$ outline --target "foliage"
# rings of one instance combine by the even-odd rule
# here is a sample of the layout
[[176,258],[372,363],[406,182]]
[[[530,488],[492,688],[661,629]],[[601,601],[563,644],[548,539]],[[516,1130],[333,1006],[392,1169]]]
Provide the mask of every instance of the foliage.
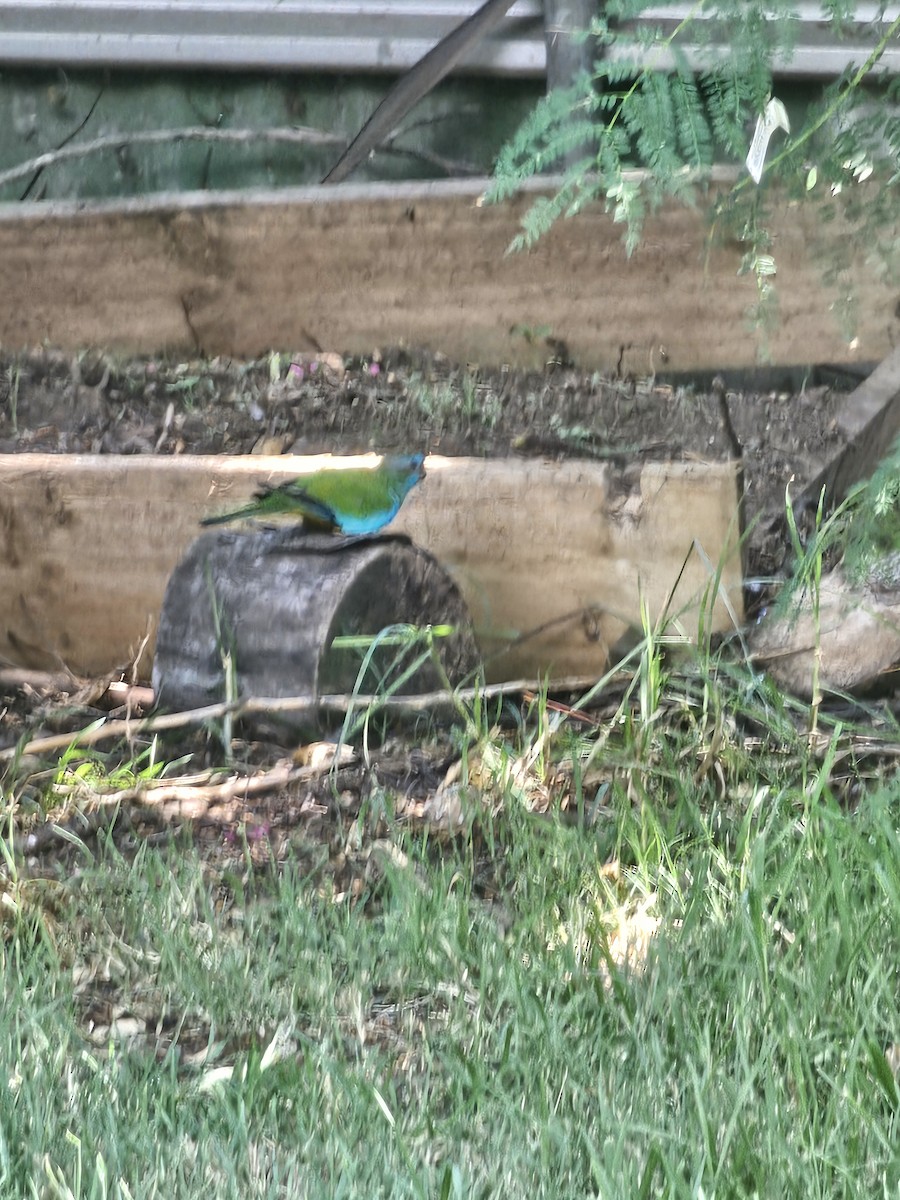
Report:
[[855,520],[848,543],[847,559],[851,572],[858,575],[869,571],[885,558],[900,552],[900,440],[897,440],[888,457],[884,459],[872,477],[864,486],[860,494]]
[[[491,199],[508,198],[527,180],[550,169],[564,170],[554,194],[537,199],[525,217],[514,247],[529,247],[561,217],[571,216],[598,198],[624,227],[627,253],[639,246],[645,217],[667,196],[691,205],[698,203],[716,163],[743,162],[757,120],[772,95],[774,70],[792,57],[798,24],[794,5],[783,0],[699,0],[682,20],[664,20],[666,5],[653,5],[656,22],[633,23],[647,6],[642,0],[611,0],[589,30],[599,52],[592,74],[583,76],[569,89],[549,93],[499,155]],[[849,223],[846,252],[828,265],[831,281],[841,285],[839,305],[847,321],[853,319],[845,268],[864,237],[867,259],[876,275],[900,271],[897,192],[900,185],[900,80],[881,81],[876,92],[868,90],[885,50],[900,31],[900,15],[886,20],[883,5],[869,55],[830,86],[800,129],[770,147],[766,178],[779,180],[793,197],[822,198],[823,220],[843,219]],[[715,228],[746,243],[744,269],[756,276],[759,292],[758,324],[771,317],[773,261],[766,231],[766,192],[742,171],[729,187],[720,188],[715,205]],[[831,0],[823,6],[837,33],[847,28],[857,6],[847,0]],[[687,45],[700,48],[689,62]]]
[[900,588],[900,438],[869,479],[855,488],[835,517],[825,545],[836,544],[842,554],[844,567],[851,580]]

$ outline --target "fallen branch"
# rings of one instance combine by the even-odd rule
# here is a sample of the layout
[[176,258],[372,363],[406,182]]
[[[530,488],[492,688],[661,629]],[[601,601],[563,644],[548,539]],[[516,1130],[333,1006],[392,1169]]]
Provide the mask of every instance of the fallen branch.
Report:
[[[199,141],[209,143],[254,145],[263,142],[294,145],[347,146],[347,136],[306,127],[271,129],[251,129],[237,130],[202,127],[142,131],[132,131],[102,136],[89,141],[67,145],[44,153],[0,173],[0,187],[56,164],[130,146],[169,145],[174,142]],[[477,174],[476,169],[470,165],[453,161],[424,150],[403,148],[395,144],[404,131],[398,131],[390,141],[381,148],[383,153],[417,159],[448,173]]]
[[169,144],[182,141],[197,141],[232,144],[254,144],[260,142],[329,146],[346,144],[346,137],[306,127],[287,129],[253,130],[236,130],[201,127],[139,131],[107,135],[47,152],[0,173],[0,187],[39,170],[60,163],[127,146]]
[[[89,800],[108,807],[120,804],[136,803],[158,807],[173,803],[204,804],[220,803],[237,798],[244,800],[263,793],[322,775],[328,766],[296,766],[283,764],[261,775],[247,776],[235,775],[219,783],[194,784],[183,781],[148,781],[114,792],[96,792]],[[188,812],[181,815],[196,815]]]
[[86,793],[81,787],[82,799],[93,806],[86,812],[80,812],[64,824],[50,821],[13,840],[16,854],[33,854],[67,841],[77,841],[113,824],[123,806],[134,805],[153,810],[160,818],[182,817],[195,820],[207,815],[213,807],[225,809],[217,814],[223,820],[234,820],[248,799],[321,776],[328,766],[303,766],[282,765],[258,776],[234,776],[220,783],[192,784],[184,782],[148,781],[126,789],[108,793]]
[[351,174],[406,116],[414,106],[444,78],[471,46],[476,44],[498,25],[512,5],[513,0],[486,0],[473,13],[444,37],[395,83],[353,140],[323,179],[323,183],[337,184]]
[[46,689],[69,694],[79,690],[86,681],[68,672],[51,672],[15,667],[2,667],[0,671],[0,687],[29,687],[35,690]]
[[[412,696],[344,695],[324,695],[317,699],[307,696],[276,698],[251,698],[241,701],[215,704],[181,712],[138,719],[121,719],[95,723],[81,731],[49,736],[0,751],[0,761],[9,761],[25,755],[36,756],[76,746],[92,746],[104,741],[161,733],[231,717],[235,720],[247,715],[289,713],[305,716],[311,720],[321,714],[344,715],[351,711],[371,709],[399,716],[456,712],[460,704],[477,700],[488,701],[506,696],[539,691],[541,684],[532,680],[521,680],[476,688],[459,689],[454,692],[444,690]],[[591,687],[595,679],[571,679],[554,684],[554,692],[579,691]]]
[[29,688],[35,691],[43,690],[72,695],[89,692],[94,696],[94,703],[99,703],[108,696],[120,706],[126,704],[152,707],[154,694],[151,688],[118,680],[93,679],[80,677],[69,672],[49,672],[17,667],[0,667],[0,687]]

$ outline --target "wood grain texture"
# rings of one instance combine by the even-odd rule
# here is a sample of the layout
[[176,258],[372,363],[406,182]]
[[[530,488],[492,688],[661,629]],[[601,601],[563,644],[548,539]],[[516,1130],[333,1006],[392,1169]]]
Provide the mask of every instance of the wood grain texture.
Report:
[[[440,691],[446,677],[455,685],[473,684],[480,659],[459,589],[432,556],[398,536],[356,539],[290,530],[259,529],[240,534],[220,529],[195,540],[170,577],[160,617],[153,670],[153,688],[157,701],[166,709],[189,710],[227,698],[291,697],[376,692],[405,668],[404,694]],[[373,638],[391,625],[449,625],[455,632],[435,640],[444,673],[439,673],[428,655],[413,669],[414,652],[404,655],[397,643],[371,645],[365,675],[359,677],[366,647],[334,645],[336,636]],[[313,735],[326,729],[311,726],[309,712],[252,716],[247,724],[267,734],[294,725]]]
[[804,490],[795,503],[796,509],[807,506],[814,510],[824,487],[828,506],[832,508],[844,499],[854,484],[870,476],[887,453],[900,433],[900,347],[898,347],[855,389],[842,398],[840,409],[835,418],[843,438],[843,448]]
[[[426,476],[389,529],[407,533],[451,572],[471,612],[483,654],[491,655],[488,678],[589,676],[605,669],[612,648],[639,622],[642,597],[653,620],[666,609],[689,636],[697,633],[700,600],[712,589],[711,564],[722,564],[722,585],[739,616],[741,608],[741,569],[736,545],[737,503],[734,464],[648,464],[628,482],[605,465],[588,462],[486,461],[429,457]],[[167,578],[199,533],[199,517],[248,498],[261,481],[280,481],[334,461],[324,458],[35,456],[0,456],[0,548],[6,568],[0,574],[0,661],[31,669],[101,673],[138,663],[137,675],[147,677]],[[720,597],[706,626],[729,628],[730,618]],[[359,465],[374,458],[347,457],[340,464]]]
[[[5,264],[0,299],[0,341],[8,350],[47,341],[70,350],[93,346],[143,353],[257,355],[271,348],[369,353],[377,346],[408,344],[433,348],[461,361],[539,365],[547,358],[546,346],[530,344],[522,329],[545,329],[566,343],[578,364],[644,376],[655,370],[698,370],[753,365],[761,344],[747,326],[747,311],[756,299],[755,282],[737,275],[744,247],[736,243],[709,249],[705,213],[668,205],[648,221],[642,246],[630,260],[623,255],[621,228],[597,205],[557,225],[531,252],[505,254],[535,193],[530,189],[505,206],[479,207],[485,180],[410,185],[343,185],[275,193],[187,194],[117,204],[0,206],[0,259]],[[781,317],[767,350],[781,364],[878,360],[900,341],[899,297],[861,263],[854,280],[859,296],[859,338],[850,346],[831,317],[820,265],[829,239],[845,236],[838,222],[824,227],[814,213],[785,204],[772,218]]]

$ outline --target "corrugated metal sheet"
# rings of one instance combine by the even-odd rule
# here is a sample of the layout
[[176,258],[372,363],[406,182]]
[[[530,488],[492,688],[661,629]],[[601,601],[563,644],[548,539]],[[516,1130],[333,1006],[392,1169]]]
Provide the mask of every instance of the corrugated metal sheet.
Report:
[[[477,7],[477,0],[161,0],[0,0],[0,63],[35,64],[330,71],[403,71],[419,60],[437,41]],[[861,62],[885,26],[878,26],[880,4],[858,4],[855,34],[846,40],[837,37],[818,4],[797,5],[801,23],[794,59],[782,69],[785,75],[834,76],[850,62]],[[518,0],[499,30],[471,52],[463,65],[470,71],[526,76],[541,75],[545,69],[542,0]],[[692,10],[688,4],[648,8],[645,19],[670,27]],[[883,66],[900,74],[900,42],[888,49]],[[892,5],[880,17],[885,23],[897,18],[900,6]]]
[[[854,26],[840,35],[835,30],[832,22],[825,18],[821,5],[816,3],[796,3],[798,27],[793,57],[790,62],[780,66],[777,73],[785,77],[837,77],[850,63],[861,64],[900,13],[900,5],[882,5],[875,3],[856,4]],[[669,33],[692,11],[692,6],[686,5],[651,6],[644,10],[643,19]],[[900,75],[900,38],[885,51],[879,69]],[[696,65],[700,60],[700,54],[689,47],[684,47],[689,61]],[[662,55],[660,66],[670,65],[671,59]],[[727,36],[727,30],[719,40],[723,42]]]
[[[0,61],[45,64],[118,65],[330,71],[402,71],[410,67],[478,6],[478,0],[301,0],[73,0],[14,0],[0,3]],[[517,0],[499,32],[472,50],[464,65],[470,70],[517,75],[540,75],[544,69],[543,12],[540,0]]]

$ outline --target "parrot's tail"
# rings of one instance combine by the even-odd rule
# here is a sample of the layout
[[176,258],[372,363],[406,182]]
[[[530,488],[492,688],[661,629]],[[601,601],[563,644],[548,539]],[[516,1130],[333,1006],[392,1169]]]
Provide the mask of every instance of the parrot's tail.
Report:
[[203,526],[207,526],[226,523],[253,515],[256,511],[256,506],[249,506],[245,508],[216,515],[208,516],[201,519],[200,524]]

